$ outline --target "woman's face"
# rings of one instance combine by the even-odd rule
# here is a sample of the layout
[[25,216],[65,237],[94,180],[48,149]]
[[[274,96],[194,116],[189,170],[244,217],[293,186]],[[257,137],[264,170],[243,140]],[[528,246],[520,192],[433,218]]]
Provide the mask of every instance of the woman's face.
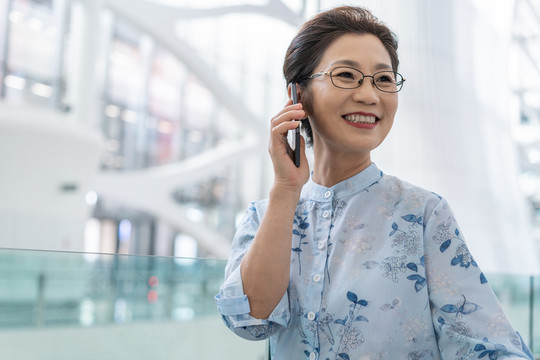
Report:
[[[370,78],[365,78],[361,86],[355,89],[344,89],[335,87],[332,83],[330,76],[323,76],[313,78],[308,86],[310,107],[308,114],[313,133],[313,144],[315,155],[338,156],[350,154],[355,156],[362,155],[367,155],[382,142],[391,129],[398,104],[398,93],[386,93],[375,88]],[[371,34],[358,34],[350,33],[341,36],[332,42],[325,52],[320,62],[315,68],[315,72],[328,72],[339,66],[348,66],[358,69],[367,76],[383,70],[392,70],[390,56],[381,41],[375,36]]]

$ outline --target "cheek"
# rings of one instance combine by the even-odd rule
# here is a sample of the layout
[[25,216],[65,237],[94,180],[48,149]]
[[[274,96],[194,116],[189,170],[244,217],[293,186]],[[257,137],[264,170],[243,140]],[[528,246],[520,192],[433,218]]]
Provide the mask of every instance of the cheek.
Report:
[[396,92],[394,103],[394,113],[397,109],[399,104],[399,97]]
[[303,102],[306,109],[310,117],[325,117],[331,110],[336,108],[336,94],[331,91],[333,89],[329,89],[319,86],[311,91],[307,96],[305,101]]
[[398,98],[396,95],[395,99],[388,99],[387,103],[385,104],[386,112],[387,116],[391,116],[393,118],[395,115],[397,111],[398,105]]

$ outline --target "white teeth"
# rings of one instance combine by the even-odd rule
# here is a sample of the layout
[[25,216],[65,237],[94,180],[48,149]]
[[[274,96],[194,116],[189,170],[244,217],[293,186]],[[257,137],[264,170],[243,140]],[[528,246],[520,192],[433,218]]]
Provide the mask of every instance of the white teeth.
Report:
[[345,119],[350,122],[359,123],[366,123],[371,124],[375,123],[377,117],[373,116],[367,116],[356,114],[350,114],[352,115],[348,115],[344,116]]

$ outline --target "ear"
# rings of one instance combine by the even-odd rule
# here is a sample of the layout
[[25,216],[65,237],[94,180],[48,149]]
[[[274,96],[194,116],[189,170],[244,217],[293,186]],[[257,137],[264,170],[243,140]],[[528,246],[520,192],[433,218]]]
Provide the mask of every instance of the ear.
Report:
[[[302,90],[300,85],[298,84],[296,84],[296,89],[298,102],[301,102],[301,98]],[[291,90],[292,92],[292,86],[290,82],[287,88],[288,92],[288,95],[289,99],[292,99],[292,95]]]

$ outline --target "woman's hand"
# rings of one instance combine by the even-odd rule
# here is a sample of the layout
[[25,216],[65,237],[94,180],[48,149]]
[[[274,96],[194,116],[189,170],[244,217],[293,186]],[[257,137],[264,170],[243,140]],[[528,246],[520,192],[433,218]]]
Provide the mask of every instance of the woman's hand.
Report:
[[274,187],[299,192],[309,178],[309,168],[305,152],[305,139],[301,136],[300,143],[300,167],[297,168],[289,155],[291,150],[287,140],[287,132],[293,130],[300,126],[300,121],[291,121],[303,119],[306,116],[301,103],[292,105],[292,100],[289,100],[283,109],[272,119],[271,126],[271,133],[269,145],[269,151],[273,164],[275,176],[274,181]]

